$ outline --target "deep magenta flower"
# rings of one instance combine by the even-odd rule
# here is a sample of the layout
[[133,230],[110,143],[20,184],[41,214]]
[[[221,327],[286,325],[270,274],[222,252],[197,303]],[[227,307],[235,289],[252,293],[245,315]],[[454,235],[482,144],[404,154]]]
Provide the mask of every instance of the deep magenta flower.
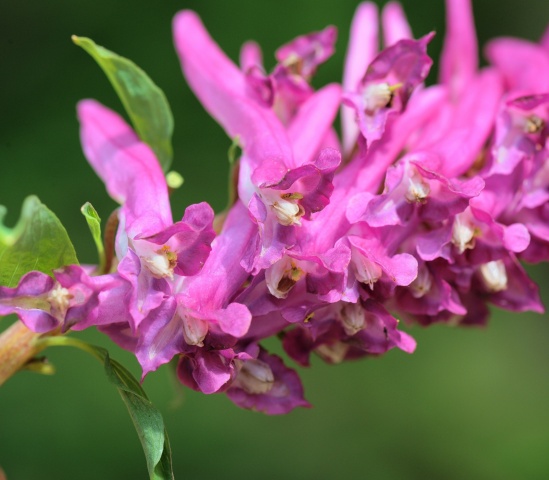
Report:
[[105,183],[111,197],[122,204],[119,214],[120,225],[116,240],[116,252],[119,260],[118,273],[132,284],[132,290],[128,305],[133,318],[132,327],[134,331],[149,313],[160,306],[167,296],[171,295],[171,283],[176,275],[192,276],[201,269],[210,251],[210,245],[215,235],[212,227],[213,212],[210,206],[204,203],[188,207],[181,221],[173,223],[166,182],[159,164],[150,147],[141,141],[120,116],[92,100],[79,102],[78,113],[81,124],[81,136],[84,152],[92,166]]
[[130,316],[122,300],[128,293],[131,285],[122,278],[115,274],[92,277],[83,267],[72,265],[54,271],[54,278],[41,272],[30,272],[23,276],[16,288],[0,287],[0,315],[16,314],[29,329],[38,333],[45,333],[58,328],[62,331],[79,330],[112,322],[127,322]]

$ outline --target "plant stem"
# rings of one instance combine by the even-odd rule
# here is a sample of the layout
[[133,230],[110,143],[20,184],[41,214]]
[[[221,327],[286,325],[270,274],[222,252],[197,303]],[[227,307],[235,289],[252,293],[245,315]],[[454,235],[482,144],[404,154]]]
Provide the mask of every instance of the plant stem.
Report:
[[29,330],[22,322],[18,321],[0,334],[0,386],[15,373],[19,370],[40,351],[45,348],[37,343],[38,340],[42,335]]

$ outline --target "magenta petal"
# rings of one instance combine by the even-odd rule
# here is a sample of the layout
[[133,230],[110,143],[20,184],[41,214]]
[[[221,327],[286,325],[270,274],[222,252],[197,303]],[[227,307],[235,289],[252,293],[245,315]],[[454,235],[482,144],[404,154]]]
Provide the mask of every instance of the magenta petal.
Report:
[[172,223],[171,212],[165,178],[156,157],[148,145],[140,141],[134,132],[119,115],[93,100],[85,100],[78,103],[78,115],[81,125],[81,139],[85,155],[96,172],[105,183],[108,191],[112,198],[124,205],[123,211],[129,228],[136,219],[145,229],[140,229],[138,233],[146,234],[158,231]]
[[195,353],[195,367],[193,375],[197,385],[202,392],[206,394],[214,393],[220,390],[231,378],[234,367],[225,357],[214,351],[210,352],[200,350]]
[[212,226],[214,216],[214,212],[208,204],[204,202],[203,203],[192,205],[186,209],[182,220],[172,225],[160,232],[144,239],[159,245],[167,244],[177,256],[177,265],[173,272],[179,275],[189,276],[198,273],[204,264],[211,250],[211,243],[215,237],[215,233]]
[[37,333],[43,333],[51,331],[59,326],[59,321],[45,311],[37,310],[21,310],[15,311],[15,312],[23,324],[29,329]]
[[332,26],[328,26],[324,30],[297,37],[289,43],[279,48],[275,54],[277,60],[284,65],[290,64],[297,61],[299,64],[300,73],[303,77],[308,78],[312,76],[316,71],[318,65],[326,61],[334,52],[334,47],[337,36],[337,29]]
[[475,202],[475,206],[471,205],[471,210],[475,218],[484,223],[487,227],[484,236],[484,240],[493,244],[501,243],[507,250],[518,253],[524,251],[528,246],[530,242],[530,235],[526,227],[521,224],[515,224],[506,226],[495,221],[489,213],[483,210],[480,202]]
[[[359,84],[365,73],[369,64],[377,54],[379,48],[378,35],[378,12],[377,5],[372,2],[363,2],[357,8],[351,25],[350,38],[345,61],[343,79],[343,89],[347,92],[353,92],[357,91]],[[344,153],[348,156],[356,142],[359,132],[355,119],[355,112],[350,108],[344,106],[341,112],[343,144]]]
[[214,311],[207,318],[217,322],[221,330],[226,333],[237,338],[243,337],[247,333],[251,323],[252,317],[248,308],[244,305],[237,303],[230,303],[225,309]]
[[[355,109],[360,130],[367,141],[368,147],[381,138],[389,124],[391,117],[404,110],[414,89],[425,80],[429,72],[432,62],[426,51],[427,45],[435,33],[431,33],[418,40],[403,39],[381,51],[371,63],[356,90],[347,93],[343,98],[344,102]],[[378,89],[398,85],[397,89],[392,92],[390,101],[384,100],[380,102]]]
[[[432,131],[421,136],[419,141],[414,147],[414,151],[425,151],[438,154],[443,160],[439,173],[449,178],[456,177],[468,171],[478,157],[478,153],[486,143],[493,129],[494,121],[497,115],[502,93],[501,77],[493,68],[483,71],[467,84],[467,88],[462,92],[454,106],[450,103],[443,105],[439,112],[447,117],[447,124],[444,128],[440,119],[431,123]],[[470,115],[473,110],[476,115]]]
[[384,7],[382,13],[382,22],[384,39],[384,43],[386,47],[390,46],[403,39],[412,39],[413,37],[411,29],[401,5],[397,2],[389,2]]
[[[417,261],[412,255],[405,253],[392,256],[388,255],[383,244],[372,235],[368,235],[367,239],[356,236],[349,236],[348,241],[358,253],[369,261],[379,265],[385,274],[388,275],[391,281],[398,285],[409,285],[417,276],[418,265]],[[359,262],[360,258],[353,257]]]
[[463,181],[455,179],[450,180],[439,174],[422,166],[420,162],[410,162],[415,165],[423,178],[436,181],[438,184],[438,190],[431,193],[425,205],[423,205],[421,215],[422,219],[429,221],[443,221],[447,219],[451,216],[461,212],[467,208],[470,199],[479,195],[486,184],[483,179],[477,176]]
[[131,319],[127,309],[126,299],[130,289],[130,284],[117,274],[110,274],[90,277],[84,269],[77,265],[70,265],[54,271],[55,276],[61,287],[65,288],[70,292],[71,298],[68,309],[65,315],[62,331],[64,332],[70,329],[78,331],[93,326],[111,323],[127,322]]
[[365,329],[356,334],[365,345],[364,346],[369,353],[377,354],[381,354],[394,347],[396,347],[408,353],[414,353],[416,346],[416,342],[411,336],[397,329],[398,323],[396,319],[386,311],[384,307],[377,302],[368,299],[364,306],[367,315],[368,323]]
[[314,342],[308,330],[301,328],[294,328],[291,330],[286,332],[282,340],[282,344],[285,351],[289,357],[300,365],[306,367],[310,366],[310,354],[314,347]]
[[435,229],[424,234],[418,236],[417,241],[417,252],[421,259],[427,261],[431,261],[437,258],[443,258],[450,261],[452,253],[451,250],[452,229],[453,223],[449,220],[445,225],[440,228]]
[[235,357],[233,350],[211,351],[206,351],[199,348],[194,354],[181,356],[177,369],[177,374],[180,381],[188,387],[206,394],[211,394],[220,391],[225,384],[231,380],[234,367],[231,360]]
[[454,95],[460,95],[474,76],[478,67],[478,50],[471,0],[446,0],[446,17],[447,28],[441,60],[440,82],[449,85]]
[[132,328],[136,329],[145,316],[152,310],[156,308],[161,304],[165,297],[169,287],[165,279],[157,279],[150,275],[146,272],[142,272],[143,268],[140,259],[133,251],[129,250],[118,266],[118,272],[120,276],[129,282],[132,287],[130,293],[125,301],[128,302],[128,309],[132,317]]
[[246,43],[241,47],[240,58],[241,70],[245,73],[247,85],[247,94],[254,98],[263,106],[268,108],[272,107],[275,93],[273,81],[271,77],[265,74],[263,66],[262,52],[258,44],[251,41]]
[[539,45],[523,40],[512,38],[499,38],[490,42],[486,48],[486,55],[492,64],[494,64],[503,75],[508,88],[514,90],[526,91],[526,93],[544,93],[549,91],[549,55]]
[[527,228],[522,224],[517,223],[504,227],[503,238],[503,243],[506,248],[511,251],[516,252],[521,252],[525,250],[528,246],[530,242],[530,235]]
[[4,298],[21,296],[22,297],[31,297],[43,294],[49,291],[54,286],[54,281],[50,276],[45,273],[36,271],[32,271],[27,273],[20,279],[17,287],[13,288],[4,287],[0,286],[0,291]]
[[248,155],[260,164],[264,161],[278,160],[288,164],[292,164],[292,153],[290,144],[282,124],[271,110],[263,107],[247,96],[247,85],[244,75],[238,69],[225,55],[210,37],[199,18],[193,11],[182,11],[176,15],[173,26],[176,48],[181,60],[183,71],[189,84],[205,108],[223,127],[231,138],[239,138],[240,143]]
[[258,67],[263,68],[263,57],[262,53],[261,48],[255,41],[249,41],[244,43],[241,49],[240,54],[240,63],[241,69],[245,72],[253,68]]
[[139,327],[139,336],[135,352],[138,360],[143,370],[143,378],[150,372],[155,370],[161,365],[167,363],[177,354],[183,350],[184,344],[181,322],[181,319],[175,314],[176,310],[176,302],[174,297],[168,297],[160,306],[155,309],[150,311],[146,318],[142,321]]
[[292,146],[295,160],[301,165],[311,163],[319,151],[325,138],[331,127],[340,104],[341,96],[341,88],[337,85],[333,84],[325,87],[314,94],[300,107],[296,115],[292,121],[288,129],[288,133]]
[[111,324],[99,325],[98,330],[106,335],[119,346],[124,349],[131,352],[135,352],[137,344],[137,337],[135,337],[129,324],[130,323],[113,323]]
[[261,188],[271,188],[284,191],[289,190],[293,193],[299,193],[303,197],[298,201],[304,211],[304,218],[309,219],[311,214],[320,211],[329,203],[329,199],[333,189],[332,179],[333,179],[335,172],[341,161],[341,156],[339,152],[333,149],[325,148],[320,153],[316,161],[291,170],[287,171],[283,177],[279,177],[277,172],[264,169],[255,171],[252,179],[257,182]]
[[539,295],[539,286],[531,279],[530,279],[524,269],[514,257],[515,256],[511,256],[504,261],[508,283],[505,289],[490,296],[490,301],[502,308],[507,310],[520,312],[527,311],[531,311],[539,313],[544,313],[545,309]]
[[270,369],[274,379],[271,389],[264,393],[250,393],[242,388],[231,387],[226,391],[228,398],[241,408],[251,409],[272,415],[286,414],[298,407],[310,407],[310,404],[304,399],[302,386],[299,377],[295,371],[286,367],[280,357],[269,354],[262,350],[259,355],[258,360],[265,363]]

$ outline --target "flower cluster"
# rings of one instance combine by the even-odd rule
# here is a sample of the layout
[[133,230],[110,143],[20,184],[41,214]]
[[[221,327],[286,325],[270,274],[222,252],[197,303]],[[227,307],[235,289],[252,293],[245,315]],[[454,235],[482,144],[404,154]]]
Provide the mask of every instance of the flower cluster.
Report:
[[[437,84],[425,86],[432,62],[426,51],[433,32],[415,40],[399,3],[388,3],[381,13],[383,47],[378,46],[378,9],[370,1],[359,6],[353,21],[342,82],[315,90],[310,83],[318,67],[332,55],[336,39],[335,27],[296,38],[276,51],[277,64],[270,74],[264,69],[261,50],[254,42],[243,45],[239,67],[218,48],[195,13],[183,10],[174,20],[174,39],[186,80],[205,108],[243,151],[235,166],[236,198],[226,211],[216,217],[207,203],[188,206],[181,221],[173,223],[165,177],[151,148],[140,140],[120,116],[91,99],[78,105],[84,154],[120,206],[112,270],[96,276],[92,267],[68,266],[50,276],[36,271],[25,275],[16,288],[0,287],[0,314],[15,313],[34,332],[80,330],[94,325],[124,348],[134,352],[145,375],[177,357],[180,382],[203,393],[225,392],[236,405],[278,415],[307,404],[297,374],[260,344],[265,338],[278,335],[289,358],[306,367],[313,352],[329,363],[382,354],[395,347],[412,354],[416,342],[399,328],[399,318],[408,323],[485,324],[489,315],[488,303],[512,311],[543,311],[536,286],[518,261],[538,262],[549,259],[549,33],[539,45],[510,38],[494,40],[486,49],[489,66],[479,70],[471,3],[467,0],[447,0],[448,25]],[[333,124],[339,111],[341,115],[341,142]]]

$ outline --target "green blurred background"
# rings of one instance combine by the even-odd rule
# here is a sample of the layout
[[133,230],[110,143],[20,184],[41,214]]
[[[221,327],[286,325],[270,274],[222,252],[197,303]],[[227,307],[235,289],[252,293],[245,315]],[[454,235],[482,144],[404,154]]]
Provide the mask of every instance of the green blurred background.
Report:
[[[236,408],[223,396],[205,396],[186,390],[175,408],[176,390],[166,367],[149,376],[144,385],[156,405],[162,410],[171,436],[176,479],[236,478],[289,479],[370,478],[375,479],[549,479],[549,328],[546,315],[511,315],[496,311],[488,329],[458,329],[441,326],[409,329],[420,345],[413,356],[394,351],[382,358],[329,367],[316,360],[312,369],[300,370],[312,410],[302,409],[283,417],[268,417]],[[121,112],[122,107],[101,71],[86,53],[71,43],[70,34],[84,35],[138,63],[165,90],[175,117],[174,168],[185,176],[185,185],[172,196],[174,217],[179,218],[187,204],[205,200],[219,210],[225,203],[228,139],[198,104],[184,83],[171,40],[170,21],[176,11],[187,7],[198,11],[211,33],[234,60],[243,41],[255,38],[264,48],[267,67],[274,65],[272,51],[293,37],[334,23],[340,31],[336,54],[319,72],[317,85],[340,79],[349,25],[357,2],[344,0],[264,1],[223,0],[142,2],[103,0],[3,0],[0,9],[0,125],[0,202],[9,208],[7,224],[15,224],[23,198],[35,193],[58,215],[67,228],[82,262],[95,262],[93,245],[79,207],[90,200],[105,220],[115,206],[81,154],[74,108],[78,99],[92,97]],[[0,391],[0,464],[9,479],[146,479],[145,461],[135,432],[115,389],[106,381],[99,363],[78,350],[51,349],[46,353],[58,370],[52,378],[24,372],[10,379]],[[549,20],[549,3],[545,0],[523,2],[483,0],[474,4],[480,43],[500,34],[538,39]],[[444,30],[443,1],[413,0],[403,2],[416,35],[438,31],[429,51],[437,60]],[[92,331],[77,335],[110,348],[112,355],[138,374],[137,361]],[[534,275],[544,288],[548,269],[535,268]],[[0,330],[11,322],[3,318]]]

